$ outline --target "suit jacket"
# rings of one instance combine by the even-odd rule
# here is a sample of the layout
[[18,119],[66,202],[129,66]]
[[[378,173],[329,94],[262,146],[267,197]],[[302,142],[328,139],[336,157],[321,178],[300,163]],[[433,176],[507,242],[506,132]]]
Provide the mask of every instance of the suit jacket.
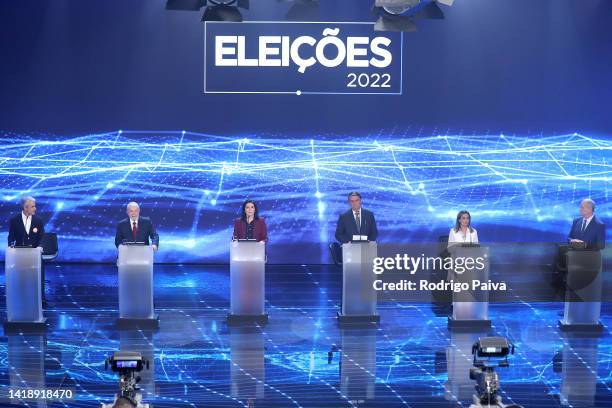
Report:
[[138,217],[136,238],[134,239],[131,222],[129,218],[124,219],[118,223],[116,232],[115,243],[116,247],[117,247],[124,242],[143,242],[147,245],[153,244],[159,247],[159,237],[150,219],[146,217]]
[[[253,220],[253,238],[258,241],[266,241],[266,243],[268,239],[267,232],[267,227],[264,218],[260,218]],[[234,227],[233,237],[237,239],[247,239],[247,222],[239,218],[235,220]]]
[[361,226],[358,230],[352,209],[340,215],[337,224],[335,236],[338,241],[342,243],[351,242],[353,235],[367,235],[369,241],[376,241],[378,234],[376,223],[373,213],[370,211],[362,208],[360,213],[361,219]]
[[44,232],[44,224],[42,218],[41,218],[33,214],[30,227],[30,232],[28,235],[26,232],[21,213],[18,214],[10,219],[8,239],[8,244],[9,246],[13,244],[17,246],[28,246],[37,247],[40,245]]
[[590,249],[603,249],[605,246],[605,226],[602,221],[598,219],[594,214],[593,217],[583,232],[582,229],[582,225],[583,217],[576,218],[573,222],[569,235],[569,239],[578,239],[583,241],[586,243],[586,247]]

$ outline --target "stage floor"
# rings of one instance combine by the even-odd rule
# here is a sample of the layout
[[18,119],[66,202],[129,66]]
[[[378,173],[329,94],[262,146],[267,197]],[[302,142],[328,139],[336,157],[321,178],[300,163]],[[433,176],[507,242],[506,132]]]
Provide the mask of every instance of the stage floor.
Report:
[[[48,407],[91,407],[103,402],[111,402],[118,383],[115,374],[104,369],[104,359],[119,349],[139,351],[151,360],[150,370],[141,374],[145,400],[157,407],[387,407],[419,407],[470,406],[474,383],[469,378],[472,345],[479,333],[450,333],[444,313],[428,304],[380,304],[381,325],[377,328],[339,329],[335,316],[339,306],[341,287],[340,273],[334,266],[294,266],[268,265],[266,280],[269,325],[252,329],[229,329],[224,321],[229,307],[229,266],[156,265],[155,302],[160,318],[159,331],[119,331],[113,326],[118,313],[116,268],[111,265],[51,264],[46,268],[50,309],[45,312],[51,323],[45,336],[20,334],[0,337],[0,391],[5,397],[9,388],[74,388],[77,400],[62,402],[13,402],[15,406]],[[518,347],[507,368],[499,368],[504,404],[516,403],[529,407],[587,406],[612,407],[612,340],[610,333],[612,303],[604,304],[602,312],[606,332],[599,337],[569,337],[558,331],[556,323],[563,306],[559,303],[517,303],[490,305],[493,326],[489,333],[507,337]],[[1,281],[0,308],[5,309],[4,285]],[[12,402],[3,397],[0,401],[1,405]]]

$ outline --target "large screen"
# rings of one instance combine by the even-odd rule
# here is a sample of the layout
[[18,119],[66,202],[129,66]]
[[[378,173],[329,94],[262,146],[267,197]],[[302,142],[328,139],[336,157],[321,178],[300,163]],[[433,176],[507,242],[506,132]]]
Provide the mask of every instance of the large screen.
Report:
[[362,193],[364,207],[374,211],[382,242],[435,242],[453,226],[458,210],[469,209],[482,242],[546,241],[565,240],[581,198],[590,197],[600,204],[595,212],[605,219],[611,214],[608,202],[610,140],[577,134],[542,137],[525,137],[501,135],[435,135],[427,137],[401,138],[385,136],[353,138],[349,134],[314,138],[232,137],[184,132],[116,131],[107,133],[68,137],[14,135],[3,140],[0,182],[1,190],[0,219],[7,219],[18,212],[21,195],[33,195],[37,200],[38,213],[46,222],[47,230],[59,234],[62,261],[111,261],[115,259],[114,235],[117,222],[124,218],[127,202],[140,202],[142,215],[151,217],[162,239],[157,262],[227,262],[233,223],[245,198],[255,200],[269,228],[268,261],[274,263],[329,263],[328,244],[333,242],[337,216],[348,209],[347,196],[352,190]]

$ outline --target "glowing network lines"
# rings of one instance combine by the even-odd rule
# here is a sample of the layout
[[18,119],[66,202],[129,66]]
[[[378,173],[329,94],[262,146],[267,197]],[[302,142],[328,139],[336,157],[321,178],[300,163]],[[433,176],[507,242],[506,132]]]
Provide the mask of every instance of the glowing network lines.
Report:
[[243,200],[248,197],[258,201],[262,215],[266,218],[273,242],[288,244],[296,241],[306,245],[305,262],[323,256],[315,249],[332,239],[337,215],[346,209],[346,195],[354,189],[362,192],[365,207],[374,210],[382,236],[390,240],[411,241],[449,229],[457,210],[469,209],[476,224],[491,229],[487,240],[501,239],[503,227],[518,226],[525,232],[517,239],[543,239],[549,232],[556,237],[565,232],[581,197],[591,197],[598,203],[597,214],[609,218],[608,188],[612,175],[612,140],[577,134],[530,137],[502,135],[436,135],[425,137],[400,138],[378,134],[374,137],[353,138],[343,135],[299,138],[252,135],[229,137],[181,131],[117,131],[75,137],[55,136],[3,135],[0,150],[0,214],[5,219],[18,210],[17,203],[20,195],[29,194],[38,198],[39,211],[52,229],[73,246],[69,259],[110,259],[114,256],[112,238],[116,222],[123,217],[125,203],[135,199],[143,204],[143,213],[154,218],[168,252],[160,252],[161,260],[180,261],[199,259],[225,259],[227,247],[217,244],[231,237],[230,227]]

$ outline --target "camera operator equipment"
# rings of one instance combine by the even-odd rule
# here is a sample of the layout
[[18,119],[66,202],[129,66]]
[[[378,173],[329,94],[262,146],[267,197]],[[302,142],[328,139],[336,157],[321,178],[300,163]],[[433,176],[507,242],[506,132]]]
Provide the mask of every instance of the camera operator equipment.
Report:
[[473,397],[473,403],[470,408],[492,407],[505,408],[522,408],[522,406],[516,404],[504,405],[499,394],[500,390],[500,382],[499,377],[495,370],[496,367],[509,367],[508,354],[514,354],[514,345],[510,344],[506,338],[500,337],[482,337],[472,346],[473,362],[474,367],[470,369],[470,379],[476,380],[476,393]]
[[122,408],[126,407],[137,408],[152,408],[151,404],[146,404],[142,403],[142,396],[137,385],[141,378],[137,374],[145,368],[149,370],[149,361],[144,359],[140,352],[130,352],[123,351],[115,353],[105,361],[105,367],[107,370],[110,363],[112,371],[119,373],[119,393],[116,395],[115,400],[112,404],[102,404],[102,408]]

